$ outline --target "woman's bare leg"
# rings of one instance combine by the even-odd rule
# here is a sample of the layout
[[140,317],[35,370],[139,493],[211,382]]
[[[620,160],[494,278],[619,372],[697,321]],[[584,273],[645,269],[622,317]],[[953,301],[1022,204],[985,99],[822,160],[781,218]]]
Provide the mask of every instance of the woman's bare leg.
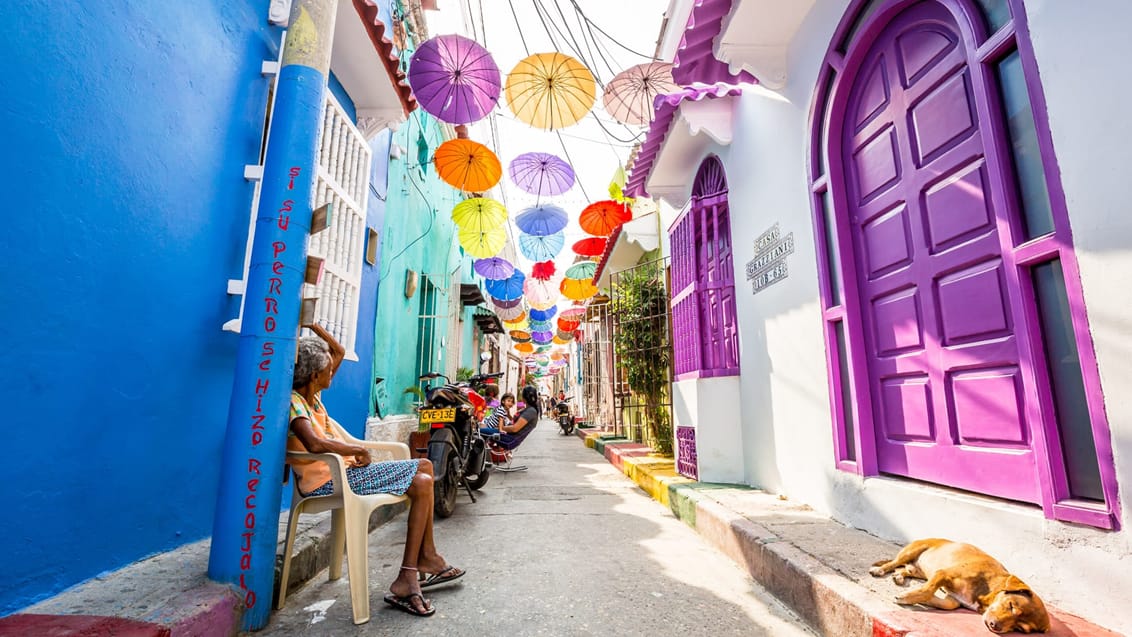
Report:
[[[405,550],[403,555],[402,566],[396,579],[390,587],[390,591],[399,598],[421,593],[418,578],[419,558],[424,540],[426,527],[431,535],[433,500],[433,485],[431,471],[426,472],[419,468],[407,492],[410,502]],[[430,604],[426,601],[426,607],[421,608],[417,599],[414,603],[420,611],[425,611]]]

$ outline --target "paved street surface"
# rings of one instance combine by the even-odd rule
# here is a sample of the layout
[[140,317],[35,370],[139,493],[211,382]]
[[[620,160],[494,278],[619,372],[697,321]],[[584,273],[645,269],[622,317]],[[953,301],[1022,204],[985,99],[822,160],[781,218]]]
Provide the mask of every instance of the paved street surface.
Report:
[[727,635],[799,637],[814,635],[730,560],[703,542],[700,537],[574,436],[561,436],[554,422],[544,419],[516,454],[516,463],[530,466],[527,472],[493,475],[474,504],[463,494],[451,519],[436,521],[439,550],[451,562],[469,571],[460,581],[426,591],[438,611],[430,618],[416,618],[385,605],[381,597],[397,571],[404,540],[403,515],[370,535],[371,621],[358,627],[352,624],[347,578],[328,583],[325,570],[291,598],[260,635],[467,635],[471,636],[578,635]]

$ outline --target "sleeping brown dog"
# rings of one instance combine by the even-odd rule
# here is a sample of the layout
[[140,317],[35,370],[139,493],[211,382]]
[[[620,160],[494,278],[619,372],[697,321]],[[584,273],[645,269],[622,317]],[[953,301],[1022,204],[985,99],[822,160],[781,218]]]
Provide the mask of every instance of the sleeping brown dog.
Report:
[[[904,586],[906,578],[925,579],[926,584],[897,597],[897,603],[908,605],[919,604],[945,610],[953,610],[961,606],[981,613],[985,626],[994,633],[1020,632],[1025,633],[1049,631],[1049,617],[1042,601],[1024,582],[1012,575],[990,555],[971,545],[933,538],[914,541],[903,548],[892,561],[879,561],[868,571],[876,578],[892,573],[896,584]],[[935,594],[941,589],[945,593],[942,597]]]

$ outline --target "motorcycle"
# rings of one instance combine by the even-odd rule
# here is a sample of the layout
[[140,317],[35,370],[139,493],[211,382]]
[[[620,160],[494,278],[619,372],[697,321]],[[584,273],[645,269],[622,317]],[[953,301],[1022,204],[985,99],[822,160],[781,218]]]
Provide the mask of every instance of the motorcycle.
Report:
[[499,378],[503,373],[473,375],[468,382],[453,382],[444,374],[431,372],[418,377],[422,380],[444,379],[444,384],[427,387],[425,394],[425,402],[419,412],[419,422],[430,431],[427,454],[434,467],[434,482],[435,514],[443,519],[451,516],[454,511],[457,493],[461,485],[466,489],[473,502],[477,501],[473,491],[482,488],[487,482],[492,468],[486,443],[479,431],[479,424],[486,408],[486,400],[471,387],[492,378]]
[[570,411],[569,398],[564,398],[558,402],[555,408],[556,409],[558,422],[561,432],[565,435],[569,435],[574,431],[575,423],[574,418]]

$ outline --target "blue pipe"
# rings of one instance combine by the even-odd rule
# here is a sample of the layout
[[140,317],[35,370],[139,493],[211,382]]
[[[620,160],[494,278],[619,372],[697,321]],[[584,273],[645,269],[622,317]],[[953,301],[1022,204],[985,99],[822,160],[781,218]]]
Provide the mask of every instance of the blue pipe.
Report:
[[295,0],[276,86],[275,101],[244,300],[244,310],[223,452],[208,571],[210,578],[233,586],[242,601],[244,630],[257,630],[266,626],[271,608],[289,409],[312,205],[311,198],[317,166],[317,149],[334,24],[335,0]]

